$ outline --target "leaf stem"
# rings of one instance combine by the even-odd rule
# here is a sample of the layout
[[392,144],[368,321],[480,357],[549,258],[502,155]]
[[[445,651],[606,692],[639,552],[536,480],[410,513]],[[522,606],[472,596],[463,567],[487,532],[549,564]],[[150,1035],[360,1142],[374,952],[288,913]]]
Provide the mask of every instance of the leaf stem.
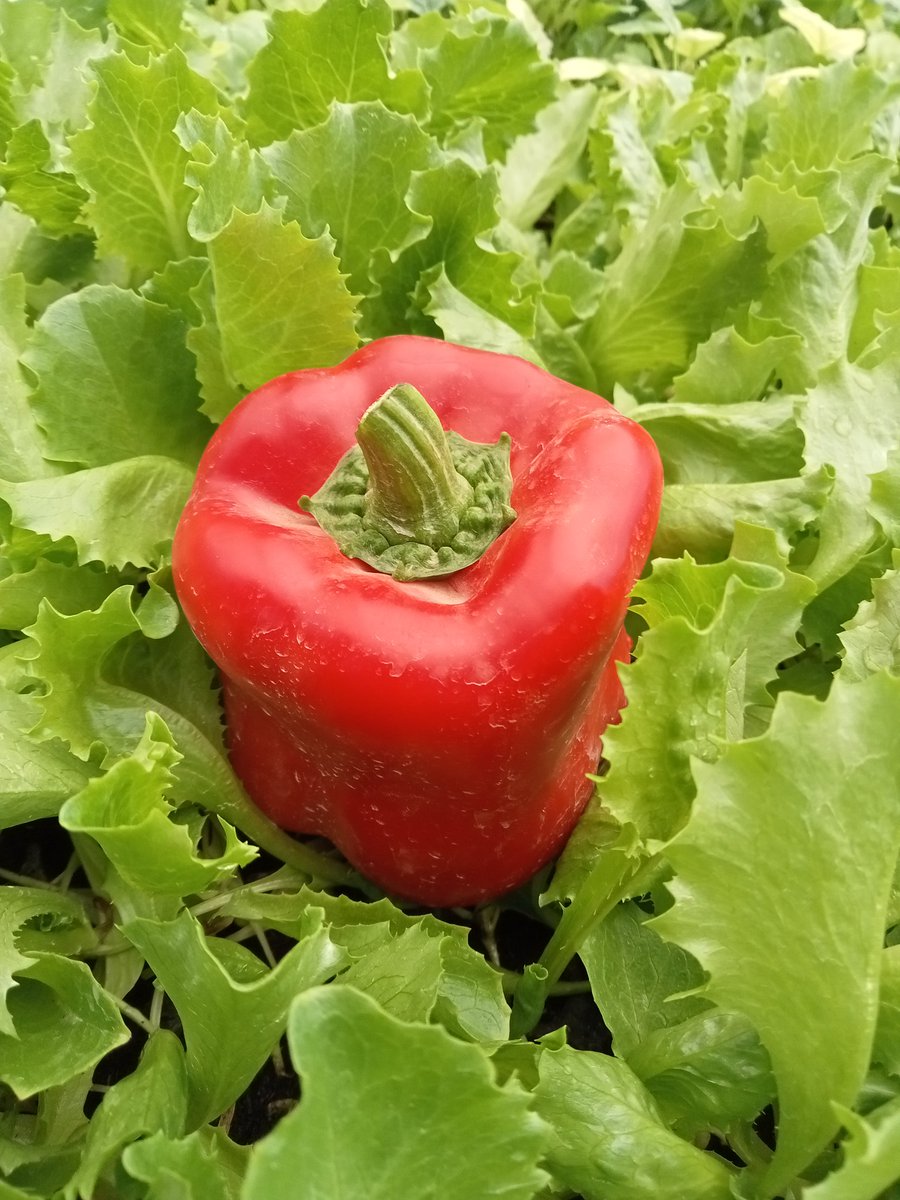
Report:
[[746,1122],[740,1122],[727,1130],[726,1137],[732,1148],[743,1161],[748,1168],[760,1171],[766,1167],[772,1156],[772,1151],[759,1137],[750,1124]]
[[242,884],[233,888],[218,892],[188,907],[188,911],[195,917],[199,917],[215,911],[237,897],[244,895],[251,895],[262,894],[284,890],[289,893],[289,883],[285,879],[272,876],[250,883]]
[[[589,981],[584,980],[558,982],[547,990],[547,996],[566,996],[586,994],[591,990]],[[520,973],[503,969],[501,973],[504,992],[508,995],[514,995],[524,976]]]
[[107,993],[125,1017],[140,1028],[149,1036],[156,1032],[156,1028],[150,1019],[139,1010],[122,999],[116,996],[112,993]]
[[57,883],[44,880],[11,871],[4,868],[0,868],[0,879],[3,879],[10,883],[20,886],[34,888],[51,891],[57,891],[61,890]]
[[638,858],[626,848],[612,846],[601,854],[594,868],[582,885],[576,897],[565,910],[540,959],[526,976],[525,986],[517,992],[512,1017],[512,1037],[525,1036],[538,1020],[545,1000],[559,983],[561,975],[577,952],[589,930],[611,912],[621,900],[644,891],[658,867],[662,855]]
[[626,891],[632,894],[642,890],[642,880],[652,878],[660,859],[658,854],[637,862],[627,858],[622,865],[617,881],[609,891],[594,896],[592,888],[582,889],[578,896],[565,910],[540,960],[548,973],[548,983],[552,985],[556,983],[592,926],[607,916],[625,896]]
[[158,1031],[161,1025],[163,1006],[165,998],[165,991],[157,981],[154,988],[149,1017],[150,1023],[154,1031]]
[[344,862],[321,853],[302,842],[296,840],[266,817],[243,793],[236,790],[232,795],[224,798],[212,809],[221,817],[228,821],[263,849],[321,884],[359,888],[365,887],[361,877]]

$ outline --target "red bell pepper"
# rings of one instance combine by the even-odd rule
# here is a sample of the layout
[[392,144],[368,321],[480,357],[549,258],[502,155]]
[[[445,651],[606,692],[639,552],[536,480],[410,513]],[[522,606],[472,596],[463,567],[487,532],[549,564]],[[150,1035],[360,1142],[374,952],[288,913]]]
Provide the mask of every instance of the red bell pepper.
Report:
[[[586,802],[603,731],[624,703],[614,663],[630,651],[623,620],[631,587],[645,563],[657,521],[662,482],[659,458],[647,432],[599,398],[520,359],[418,337],[401,336],[370,343],[336,368],[295,372],[273,380],[244,399],[216,432],[204,455],[173,546],[176,587],[189,622],[221,671],[231,761],[253,801],[283,828],[329,837],[361,872],[391,892],[430,905],[470,904],[498,896],[524,882],[561,849]],[[415,389],[427,399],[440,424],[404,407]],[[439,425],[458,434],[449,467]]]

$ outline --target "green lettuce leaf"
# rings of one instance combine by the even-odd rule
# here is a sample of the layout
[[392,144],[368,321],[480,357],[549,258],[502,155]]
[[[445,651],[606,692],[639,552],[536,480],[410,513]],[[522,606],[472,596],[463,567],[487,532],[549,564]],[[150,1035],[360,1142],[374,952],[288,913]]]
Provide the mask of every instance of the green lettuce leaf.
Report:
[[130,1036],[112,999],[97,982],[85,964],[57,954],[33,954],[28,964],[17,969],[17,985],[8,998],[8,1010],[15,1028],[14,1036],[0,1031],[0,1078],[20,1100],[70,1080],[91,1068],[108,1053],[129,1040]]
[[440,18],[435,12],[407,25],[400,40],[400,62],[418,65],[430,90],[431,115],[430,126],[445,139],[474,125],[483,136],[486,153],[492,158],[503,158],[505,149],[516,136],[532,131],[537,113],[554,100],[555,74],[550,62],[543,61],[539,51],[522,25],[486,8],[475,8],[466,19]]
[[230,1140],[221,1129],[203,1127],[185,1138],[175,1140],[160,1132],[132,1144],[125,1150],[122,1161],[131,1177],[149,1183],[148,1200],[163,1200],[176,1186],[184,1200],[239,1200],[242,1184],[248,1161],[249,1149]]
[[[765,736],[726,747],[716,764],[694,763],[697,793],[689,823],[666,850],[677,876],[670,885],[676,904],[654,922],[657,931],[691,951],[710,975],[703,993],[723,1007],[743,1013],[755,1026],[771,1058],[778,1091],[779,1117],[777,1149],[761,1185],[766,1195],[776,1194],[822,1150],[840,1125],[833,1104],[852,1105],[866,1074],[877,1015],[877,993],[887,898],[898,853],[898,768],[889,731],[900,716],[900,680],[875,674],[858,684],[837,679],[825,703],[808,697],[783,694]],[[795,907],[790,923],[784,920],[784,880],[815,891],[815,905]],[[827,752],[806,760],[802,774],[795,769],[798,745],[827,746]]]
[[178,1011],[184,1031],[188,1088],[187,1132],[218,1116],[239,1097],[268,1057],[284,1031],[290,1003],[299,992],[325,982],[341,968],[344,953],[332,943],[325,928],[311,916],[303,939],[269,972],[260,964],[256,978],[237,980],[215,953],[198,922],[185,912],[167,923],[138,918],[130,922],[125,931],[147,960]]
[[[882,956],[882,973],[880,985],[879,1008],[873,1052],[873,1061],[883,1066],[893,1075],[900,1073],[900,948],[895,944],[885,949]],[[892,896],[892,904],[896,901]]]
[[900,674],[900,567],[888,571],[872,585],[873,599],[861,604],[856,615],[845,627],[839,636],[845,652],[842,668],[842,677],[859,681],[875,671],[887,671]]
[[225,845],[220,855],[199,857],[188,825],[172,821],[173,810],[164,797],[176,781],[172,769],[183,757],[175,750],[169,730],[155,713],[148,713],[145,732],[132,755],[118,760],[104,774],[66,802],[60,814],[60,824],[73,833],[90,835],[99,843],[122,880],[136,889],[179,896],[202,892],[219,880],[255,858],[256,850],[239,841],[230,827],[223,827]]
[[180,115],[192,109],[212,114],[217,106],[214,87],[190,69],[182,52],[174,48],[166,54],[152,58],[143,66],[120,54],[101,59],[94,66],[98,87],[88,109],[90,125],[71,137],[71,164],[76,179],[90,194],[87,213],[104,253],[121,256],[134,267],[150,270],[163,266],[168,259],[187,257],[193,245],[185,224],[194,195],[183,179],[188,156],[174,132]]
[[27,344],[29,334],[25,317],[25,279],[17,274],[6,277],[0,285],[0,386],[4,399],[4,419],[0,426],[0,476],[11,481],[27,480],[51,473],[52,469],[44,460],[44,441],[29,404],[27,386],[18,361]]
[[50,144],[38,120],[34,119],[16,128],[8,141],[5,160],[0,165],[0,178],[8,200],[22,212],[31,217],[51,236],[74,236],[88,234],[90,229],[80,220],[87,194],[70,173],[56,169]]
[[587,1200],[676,1200],[688,1195],[703,1200],[724,1200],[731,1195],[729,1169],[721,1159],[703,1152],[668,1130],[650,1096],[625,1063],[614,1058],[564,1047],[543,1052],[539,1061],[539,1082],[535,1090],[537,1113],[552,1127],[553,1135],[546,1162],[555,1177]]
[[191,356],[184,347],[185,323],[178,313],[120,287],[93,285],[50,306],[37,324],[22,361],[38,382],[31,404],[45,433],[47,458],[94,468],[144,455],[160,455],[194,467],[212,428],[197,410],[199,399]]
[[426,170],[437,162],[437,147],[412,116],[396,114],[379,101],[357,104],[333,103],[325,120],[311,128],[300,130],[266,148],[262,154],[286,199],[286,217],[297,221],[307,237],[319,238],[327,228],[335,240],[338,257],[354,294],[367,295],[403,249],[428,235],[430,220],[412,211],[406,199],[414,173]]
[[611,394],[614,380],[630,388],[637,385],[660,388],[686,369],[692,345],[707,338],[729,311],[748,301],[761,288],[767,263],[762,231],[745,230],[734,236],[714,208],[706,206],[684,176],[668,189],[637,237],[632,237],[605,273],[605,285],[595,314],[581,335],[581,344],[596,370],[601,392]]
[[113,1086],[104,1096],[90,1124],[78,1169],[66,1186],[65,1200],[93,1197],[100,1179],[116,1161],[124,1148],[138,1138],[149,1135],[178,1137],[184,1129],[187,1104],[184,1052],[176,1036],[167,1030],[157,1030],[148,1040],[136,1069]]
[[[178,519],[192,487],[193,473],[187,465],[170,457],[141,455],[64,475],[18,483],[3,483],[4,497],[10,507],[13,525],[58,540],[73,539],[80,564],[97,563],[113,568],[158,566],[171,541]],[[116,510],[118,520],[111,525],[102,514]]]
[[37,744],[28,734],[40,718],[40,709],[27,697],[2,686],[0,690],[0,830],[56,814],[68,797],[81,789],[94,773],[92,767],[71,754],[60,740],[50,740]]
[[[302,936],[309,907],[323,910],[331,939],[348,951],[353,964],[341,979],[374,996],[387,1011],[395,1011],[389,1002],[392,995],[399,995],[401,1003],[417,1005],[417,1016],[407,1019],[432,1020],[442,1024],[459,1037],[487,1042],[504,1040],[509,1034],[509,1008],[503,995],[502,978],[468,943],[466,928],[439,920],[431,914],[416,916],[407,914],[386,899],[364,904],[343,896],[334,897],[304,889],[277,895],[255,894],[251,888],[230,897],[220,911],[295,938]],[[398,942],[404,937],[406,947],[417,947],[423,964],[418,964],[414,953],[405,958]],[[425,975],[417,990],[410,976],[424,967]],[[385,975],[372,970],[371,961],[374,955]]]
[[875,1200],[890,1194],[891,1186],[900,1181],[900,1101],[895,1100],[872,1112],[865,1120],[847,1109],[839,1112],[849,1134],[843,1144],[845,1157],[841,1166],[824,1180],[808,1189],[806,1195],[812,1200]]
[[[288,1030],[289,1045],[303,1083],[303,1100],[257,1147],[248,1171],[244,1195],[251,1200],[289,1192],[300,1199],[328,1193],[349,1195],[363,1178],[370,1200],[387,1200],[403,1194],[425,1194],[438,1178],[444,1200],[469,1200],[472,1195],[530,1200],[547,1176],[537,1167],[545,1145],[545,1125],[529,1111],[529,1098],[514,1081],[497,1086],[485,1051],[473,1044],[458,1042],[437,1026],[403,1022],[383,1011],[373,999],[351,988],[336,985],[299,996],[292,1006]],[[422,1146],[429,1146],[428,1162],[422,1160]],[[342,1087],[343,1079],[354,1079],[353,1088]],[[505,1164],[502,1176],[496,1171],[499,1161]],[[342,1120],[333,1120],[338,1105]]]
[[384,49],[394,24],[388,0],[375,0],[363,6],[353,0],[327,0],[310,11],[277,11],[272,15],[269,42],[261,49],[248,70],[250,87],[244,108],[249,134],[257,145],[287,138],[296,130],[306,129],[328,118],[331,102],[351,103],[378,100],[394,112],[423,115],[427,104],[427,92],[422,74],[414,69],[393,70]]
[[[355,299],[349,292],[336,257],[332,238],[326,232],[310,240],[293,220],[285,223],[279,211],[265,204],[253,215],[234,211],[226,226],[209,242],[215,310],[227,374],[248,391],[287,371],[335,365],[357,347]],[[292,297],[291,305],[285,305],[286,294]]]
[[628,701],[621,724],[609,728],[604,739],[604,755],[612,765],[608,775],[597,784],[601,801],[619,820],[633,822],[645,838],[669,839],[688,817],[695,789],[691,760],[716,761],[727,742],[744,738],[749,706],[771,706],[767,686],[775,677],[778,663],[798,652],[796,633],[804,606],[814,590],[807,579],[786,569],[766,536],[751,532],[746,551],[749,562],[736,555],[725,562],[702,567],[689,559],[659,562],[650,578],[638,587],[651,628],[643,636],[638,660],[620,670]]

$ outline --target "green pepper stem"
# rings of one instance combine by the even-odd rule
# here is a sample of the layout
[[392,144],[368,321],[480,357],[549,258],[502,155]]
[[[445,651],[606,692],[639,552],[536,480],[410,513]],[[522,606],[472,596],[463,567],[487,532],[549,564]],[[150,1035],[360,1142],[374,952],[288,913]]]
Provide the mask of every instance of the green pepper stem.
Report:
[[436,413],[412,385],[403,383],[392,387],[364,413],[357,428],[356,437],[369,471],[367,516],[369,525],[394,545],[409,541],[437,548],[450,543],[459,531],[461,516],[472,503],[473,488],[456,470],[444,430]]
[[504,432],[494,444],[475,443],[452,431],[445,431],[437,415],[414,386],[401,382],[388,390],[363,414],[357,429],[357,444],[347,450],[315,495],[302,496],[298,502],[336,542],[341,552],[401,581],[447,576],[476,562],[516,516],[510,502],[513,482],[510,467],[511,439]]

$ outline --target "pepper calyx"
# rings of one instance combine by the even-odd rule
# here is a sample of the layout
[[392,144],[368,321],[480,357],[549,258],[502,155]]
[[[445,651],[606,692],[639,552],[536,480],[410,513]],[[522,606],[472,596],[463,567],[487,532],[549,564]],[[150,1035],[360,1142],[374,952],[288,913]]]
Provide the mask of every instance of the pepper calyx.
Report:
[[344,454],[329,477],[313,496],[302,496],[299,503],[335,541],[343,553],[401,581],[446,576],[475,563],[517,516],[509,503],[512,489],[509,434],[503,433],[495,444],[474,443],[454,432],[444,430],[436,413],[412,385],[403,383],[393,386],[362,415],[356,434],[358,444]]

